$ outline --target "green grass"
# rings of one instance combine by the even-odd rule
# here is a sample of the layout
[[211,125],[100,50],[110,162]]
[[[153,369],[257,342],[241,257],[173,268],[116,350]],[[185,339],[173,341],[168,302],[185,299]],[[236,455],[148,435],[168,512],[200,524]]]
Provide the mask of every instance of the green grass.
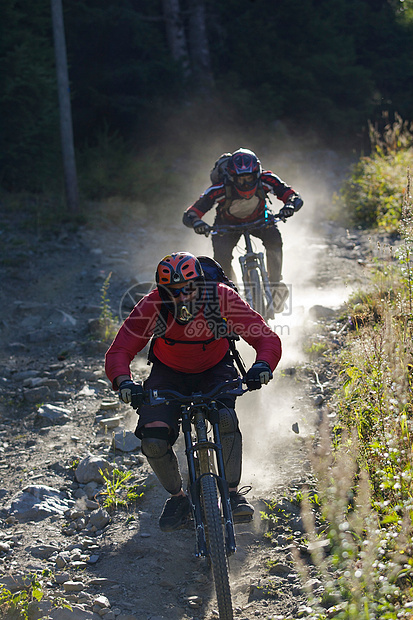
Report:
[[[17,591],[12,592],[3,585],[0,578],[0,617],[5,620],[29,620],[34,617],[39,617],[38,612],[38,604],[44,597],[44,580],[49,578],[53,575],[49,569],[44,569],[40,576],[33,572],[28,574],[23,577],[21,586]],[[52,605],[55,607],[64,607],[71,610],[71,607],[64,598],[58,597],[53,600]]]
[[337,213],[341,213],[341,219],[346,213],[348,225],[380,229],[391,233],[397,232],[402,213],[404,199],[408,194],[407,182],[408,172],[413,166],[413,127],[397,116],[393,124],[388,123],[381,134],[370,126],[370,138],[372,146],[372,154],[361,158],[353,167],[349,176],[343,185],[339,193],[335,198]]
[[110,510],[115,510],[120,508],[125,509],[139,501],[144,495],[145,485],[139,484],[130,484],[134,477],[133,471],[122,471],[115,468],[110,476],[105,474],[102,470],[99,470],[103,477],[105,486],[100,494],[105,498],[103,506]]

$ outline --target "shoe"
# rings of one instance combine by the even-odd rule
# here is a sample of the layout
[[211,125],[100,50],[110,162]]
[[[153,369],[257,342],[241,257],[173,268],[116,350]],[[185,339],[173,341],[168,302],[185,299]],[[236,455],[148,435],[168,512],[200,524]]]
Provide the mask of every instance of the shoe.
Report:
[[235,522],[244,521],[249,521],[252,519],[254,512],[254,508],[247,500],[242,493],[235,491],[230,491],[230,501],[233,517]]
[[185,524],[191,511],[191,504],[189,498],[186,496],[173,496],[166,501],[161,515],[159,519],[159,526],[162,532],[171,532],[180,528]]
[[283,312],[285,307],[285,303],[289,296],[289,290],[287,286],[284,282],[273,283],[272,287],[273,303],[274,309],[274,313],[279,313]]

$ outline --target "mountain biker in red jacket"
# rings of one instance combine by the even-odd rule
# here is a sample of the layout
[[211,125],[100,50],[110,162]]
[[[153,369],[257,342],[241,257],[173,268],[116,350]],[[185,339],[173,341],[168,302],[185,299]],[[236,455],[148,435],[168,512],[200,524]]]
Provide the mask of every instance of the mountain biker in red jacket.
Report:
[[[139,418],[135,433],[141,440],[141,449],[162,485],[172,495],[165,503],[159,522],[162,531],[173,531],[186,522],[190,509],[190,503],[182,488],[182,480],[177,459],[172,447],[179,433],[179,402],[154,407],[142,402],[143,389],[172,389],[188,395],[195,391],[209,391],[220,382],[238,377],[226,337],[219,337],[205,315],[210,283],[205,282],[203,271],[198,258],[186,252],[178,252],[163,258],[157,267],[156,276],[157,287],[139,301],[121,327],[106,354],[105,363],[106,374],[123,402],[139,408]],[[256,350],[256,360],[246,374],[246,385],[251,390],[258,389],[269,381],[281,357],[281,343],[279,337],[249,305],[230,287],[222,283],[213,283],[219,306],[221,324],[224,316],[229,333],[234,331]],[[235,397],[229,396],[220,399],[220,428],[226,476],[229,486],[231,504],[234,518],[251,517],[254,510],[242,494],[238,493],[242,462],[242,438],[235,409]],[[130,365],[137,353],[142,350],[156,332],[162,305],[167,309],[166,327],[161,337],[153,337],[150,358],[153,367],[143,386],[131,379]]]
[[[263,171],[261,164],[255,153],[248,149],[240,148],[232,154],[223,154],[220,159],[230,155],[223,182],[219,182],[206,189],[199,199],[186,210],[183,217],[183,223],[188,227],[192,227],[196,233],[208,235],[210,227],[202,218],[213,206],[217,204],[214,224],[219,225],[253,222],[262,218],[264,214],[267,194],[272,193],[285,204],[280,211],[280,217],[289,218],[303,206],[303,201],[299,194],[271,171]],[[266,251],[268,272],[274,293],[275,312],[283,312],[284,303],[288,296],[288,289],[282,281],[282,239],[277,225],[255,230],[250,234],[261,239]],[[231,265],[233,251],[242,233],[232,232],[221,236],[215,234],[212,239],[215,260],[219,263],[230,278],[235,280]]]

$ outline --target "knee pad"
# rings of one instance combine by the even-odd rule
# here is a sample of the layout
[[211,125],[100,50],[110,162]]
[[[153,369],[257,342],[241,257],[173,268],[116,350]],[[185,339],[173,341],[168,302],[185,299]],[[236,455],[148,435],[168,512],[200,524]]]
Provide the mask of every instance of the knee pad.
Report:
[[226,407],[219,410],[219,427],[221,435],[223,434],[234,433],[238,428],[238,420],[234,409],[232,408]]
[[141,443],[141,449],[143,454],[148,458],[157,459],[161,458],[167,454],[170,448],[169,443],[165,440],[155,438],[143,437]]
[[225,470],[226,478],[230,488],[238,486],[241,477],[242,461],[242,436],[238,426],[238,420],[234,409],[228,408],[219,410],[220,418],[219,425]]
[[171,494],[177,494],[182,487],[182,481],[176,456],[168,440],[169,433],[169,429],[165,427],[157,428],[143,428],[142,433],[141,448],[142,452],[147,458],[150,465],[163,487]]
[[169,428],[165,427],[151,427],[147,428],[145,426],[142,430],[141,451],[148,458],[161,458],[167,454],[170,448],[169,439]]

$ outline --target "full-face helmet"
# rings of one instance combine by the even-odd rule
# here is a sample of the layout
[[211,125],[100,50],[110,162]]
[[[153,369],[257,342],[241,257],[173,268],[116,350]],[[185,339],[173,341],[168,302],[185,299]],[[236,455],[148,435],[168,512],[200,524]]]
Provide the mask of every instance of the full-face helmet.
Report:
[[245,199],[249,199],[254,196],[262,170],[261,164],[255,153],[248,149],[240,148],[232,154],[228,162],[227,171],[239,195]]
[[[166,256],[159,262],[156,272],[156,282],[160,297],[167,307],[169,311],[173,313],[176,320],[180,323],[185,323],[192,319],[195,313],[203,293],[205,283],[204,274],[199,260],[193,255],[187,252],[178,252]],[[184,287],[186,293],[191,297],[190,301],[183,301],[177,290],[176,285],[182,285],[187,283],[189,287]],[[192,292],[197,294],[191,295],[189,288],[192,283],[193,287]]]

